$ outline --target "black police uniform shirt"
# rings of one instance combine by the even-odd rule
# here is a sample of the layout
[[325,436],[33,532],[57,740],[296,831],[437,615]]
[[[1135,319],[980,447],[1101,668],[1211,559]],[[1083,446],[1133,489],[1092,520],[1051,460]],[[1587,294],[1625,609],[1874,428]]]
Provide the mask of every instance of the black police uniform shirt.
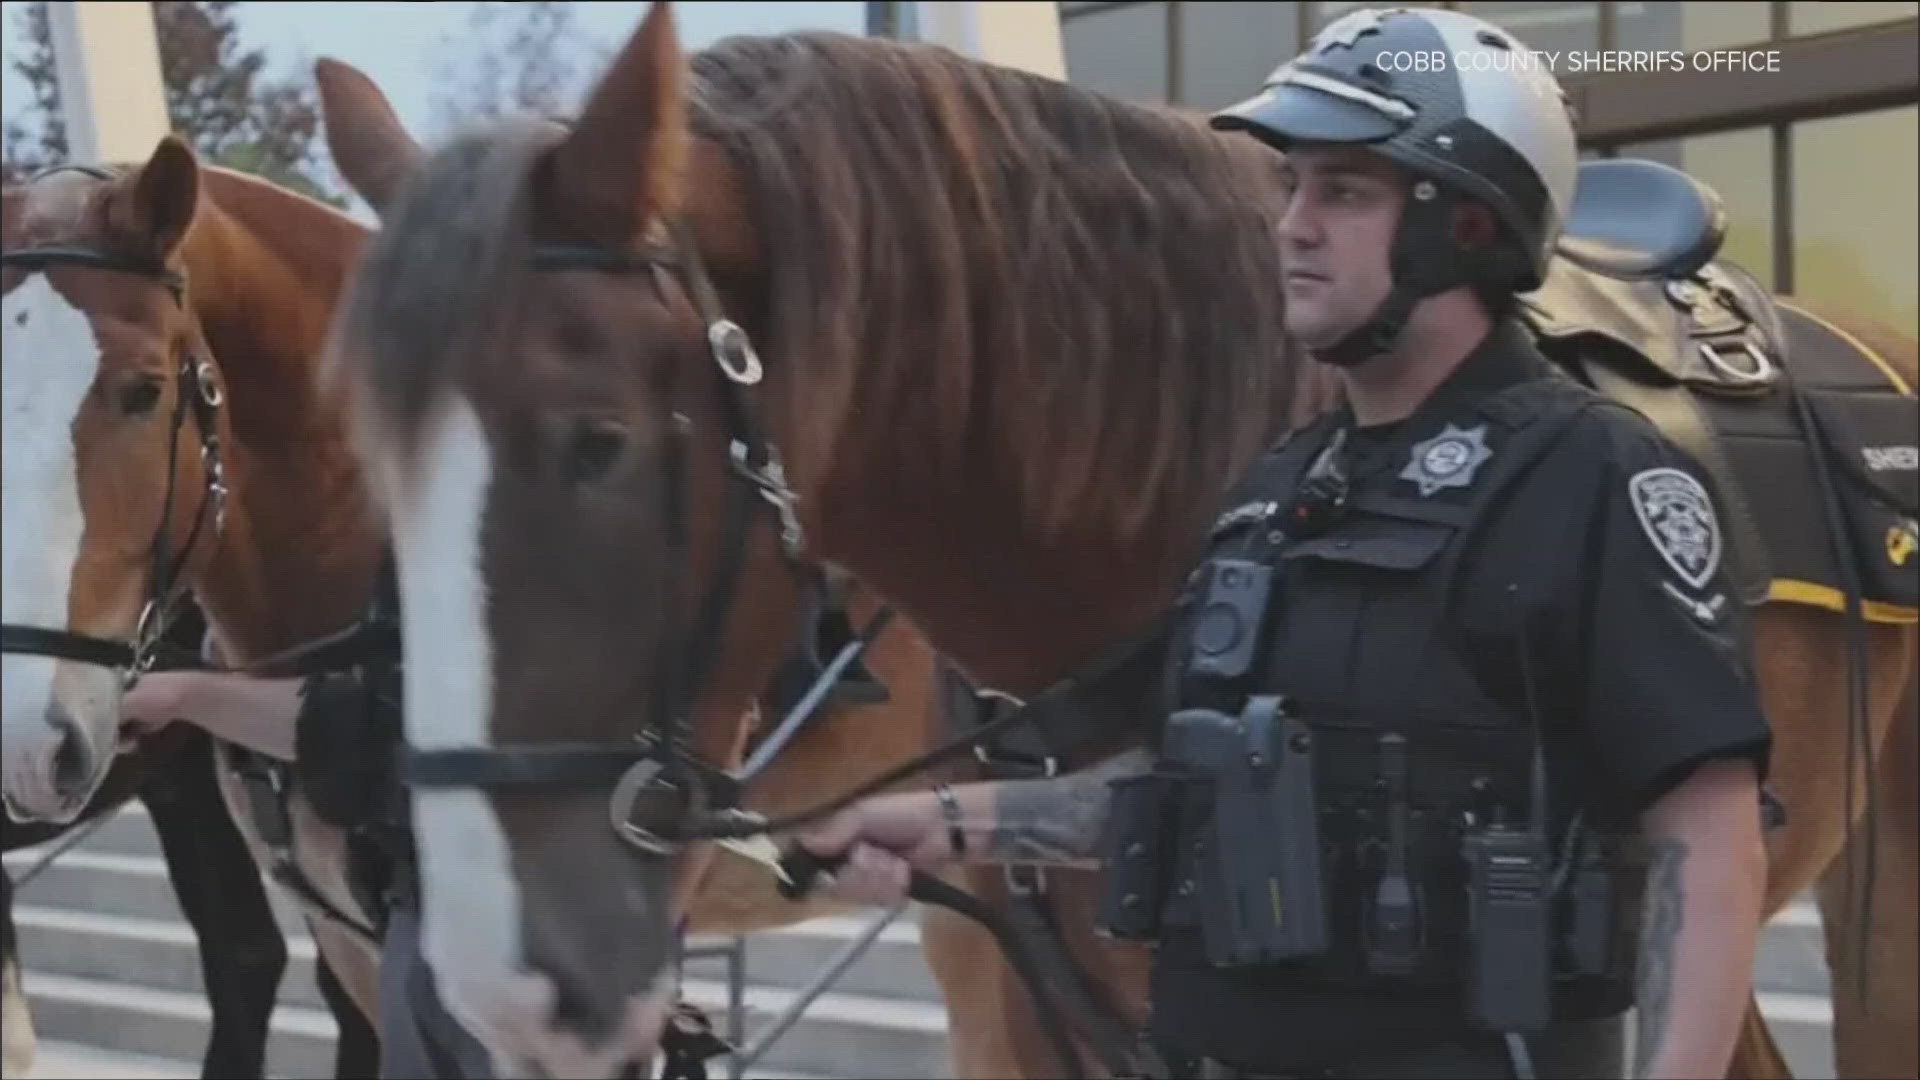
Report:
[[[1498,699],[1518,702],[1515,626],[1523,624],[1556,803],[1574,799],[1608,824],[1630,824],[1701,762],[1720,757],[1746,756],[1765,779],[1771,743],[1750,664],[1750,623],[1722,567],[1726,544],[1707,498],[1706,473],[1639,413],[1597,397],[1475,521],[1459,557],[1448,619],[1422,647],[1462,649]],[[1528,379],[1563,378],[1516,322],[1502,322],[1415,413],[1397,423],[1350,431],[1347,468],[1353,491],[1388,481],[1402,498],[1464,498],[1494,463],[1470,437],[1434,456],[1427,455],[1477,399]],[[1244,1018],[1222,1025],[1210,1003],[1155,1001],[1154,1028],[1177,1042],[1190,1029],[1232,1028],[1248,1055],[1284,1044],[1295,1061],[1403,1042],[1411,1046],[1465,1030],[1457,1000],[1408,991],[1351,992],[1266,985],[1252,1031]],[[1366,625],[1343,628],[1348,644],[1344,664],[1300,664],[1274,681],[1317,684],[1304,697],[1423,705],[1419,686],[1359,685],[1358,673],[1391,670],[1391,660],[1367,651],[1409,647],[1406,634]],[[1295,436],[1320,442],[1352,417],[1344,408]]]

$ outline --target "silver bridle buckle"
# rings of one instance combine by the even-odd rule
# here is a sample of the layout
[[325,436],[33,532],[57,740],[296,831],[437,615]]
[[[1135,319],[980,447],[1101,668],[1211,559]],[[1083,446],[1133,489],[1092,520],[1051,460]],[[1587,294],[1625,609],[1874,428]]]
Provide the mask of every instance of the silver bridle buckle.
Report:
[[680,844],[661,837],[650,829],[634,823],[633,814],[637,800],[645,792],[654,787],[678,791],[676,787],[661,778],[664,764],[656,758],[647,758],[637,763],[622,776],[613,789],[609,804],[610,821],[616,833],[625,841],[646,854],[663,858],[671,857],[679,851]]
[[746,330],[730,320],[722,319],[710,324],[707,334],[712,355],[724,374],[733,381],[742,385],[756,385],[763,378],[763,368]]

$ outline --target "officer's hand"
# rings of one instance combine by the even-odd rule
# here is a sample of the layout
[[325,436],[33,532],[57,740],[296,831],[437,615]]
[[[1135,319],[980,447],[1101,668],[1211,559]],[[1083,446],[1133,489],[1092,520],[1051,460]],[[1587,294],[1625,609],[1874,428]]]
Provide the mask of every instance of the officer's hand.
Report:
[[873,849],[874,855],[867,856],[870,867],[895,861],[910,869],[936,870],[954,861],[954,854],[937,798],[930,792],[912,792],[877,797],[852,805],[814,828],[797,833],[795,842],[818,857],[828,858],[845,853],[851,858],[862,847]]
[[900,856],[864,842],[856,842],[848,852],[847,863],[822,877],[811,895],[852,903],[889,906],[907,899],[913,867]]

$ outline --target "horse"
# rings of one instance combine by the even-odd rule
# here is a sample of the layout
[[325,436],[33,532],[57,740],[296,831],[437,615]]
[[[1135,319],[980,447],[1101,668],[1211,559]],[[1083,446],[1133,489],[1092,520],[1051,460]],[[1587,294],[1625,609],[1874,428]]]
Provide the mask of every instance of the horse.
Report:
[[[352,404],[356,445],[395,528],[410,667],[406,721],[423,875],[423,949],[449,1005],[508,1064],[603,1076],[653,1046],[669,989],[668,942],[708,848],[673,842],[670,823],[710,793],[738,741],[741,707],[774,659],[795,559],[843,568],[896,608],[976,684],[1028,698],[1151,625],[1174,599],[1226,488],[1262,448],[1338,401],[1332,377],[1294,351],[1283,330],[1272,232],[1283,186],[1272,154],[1183,113],[1132,105],[930,47],[823,34],[731,39],[687,58],[679,50],[667,5],[655,4],[569,125],[510,118],[427,151],[405,132],[373,82],[335,60],[318,65],[328,142],[339,170],[383,218],[335,324],[330,369]],[[1755,612],[1757,676],[1778,744],[1771,782],[1790,815],[1771,836],[1767,915],[1818,882],[1829,935],[1841,1069],[1873,1074],[1914,1071],[1914,628],[1876,623],[1867,631],[1867,748],[1842,747],[1832,711],[1846,696],[1846,620],[1784,597]],[[1144,1018],[1147,952],[1093,935],[1097,872],[1048,873],[1068,951],[1129,1024]],[[951,1014],[999,1033],[1010,1075],[1045,1075],[1054,1066],[998,956],[949,957]],[[635,776],[684,780],[654,795],[642,858],[607,820],[609,789]],[[1866,320],[1796,301],[1889,363],[1912,386],[1916,343]],[[1862,927],[1837,874],[1858,854],[1879,859],[1874,921]],[[1752,1002],[1734,1075],[1785,1074]],[[741,488],[774,506],[779,526],[749,532],[721,510]],[[1854,996],[1857,934],[1873,935],[1873,1001]],[[1115,716],[1113,745],[1085,747],[1058,764],[1071,769],[1119,749],[1126,718]],[[1007,900],[999,874],[968,874],[983,897]],[[1850,824],[1871,811],[1881,823],[1863,852]]]
[[[132,746],[119,752],[105,781],[72,825],[63,826],[0,819],[0,848],[10,851],[52,841],[138,797],[146,806],[161,846],[177,901],[200,943],[203,978],[210,1006],[210,1028],[200,1071],[205,1078],[264,1075],[269,1024],[277,987],[285,969],[287,949],[253,858],[232,821],[215,783],[213,747],[206,733],[181,725],[135,738]],[[4,968],[6,1076],[30,1074],[38,1046],[21,984],[13,909],[15,881],[9,875],[0,880],[0,968]],[[316,980],[341,1032],[337,1077],[359,1076],[373,1059],[371,1035],[321,955],[316,961]],[[195,649],[205,626],[190,609],[169,636],[177,648]]]
[[[363,511],[356,469],[309,384],[309,367],[336,293],[367,230],[336,210],[243,173],[201,165],[180,139],[168,135],[137,168],[59,170],[5,193],[6,323],[8,357],[6,799],[15,815],[60,825],[122,800],[149,752],[123,755],[118,705],[127,670],[144,670],[189,591],[220,652],[240,660],[271,653],[335,630],[359,613],[381,546]],[[260,890],[260,868],[273,869],[226,749],[185,726],[140,741],[192,751],[171,769],[195,769],[220,795],[193,802],[188,836],[156,805],[155,819],[177,868],[186,844],[214,846],[237,830],[249,852],[248,882],[194,881],[181,902],[211,944],[262,950],[260,918],[273,935],[246,987],[247,1059],[220,1062],[221,1075],[257,1075],[285,949]],[[321,956],[320,982],[339,1024],[338,1074],[364,1076],[378,1069],[372,1020],[378,956],[331,922],[310,921]],[[292,798],[296,853],[307,866],[338,863],[339,838],[316,829],[297,789]],[[223,1025],[234,1009],[233,976],[218,980],[208,978]],[[353,903],[341,885],[315,872],[338,905]],[[224,943],[230,913],[246,937]]]

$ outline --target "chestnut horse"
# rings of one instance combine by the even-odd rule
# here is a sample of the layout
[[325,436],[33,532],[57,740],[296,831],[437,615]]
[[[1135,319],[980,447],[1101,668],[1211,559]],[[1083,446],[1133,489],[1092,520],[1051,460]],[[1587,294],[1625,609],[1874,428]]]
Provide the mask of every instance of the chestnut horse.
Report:
[[[337,631],[360,615],[381,553],[381,539],[366,511],[356,465],[312,384],[311,369],[336,296],[368,230],[333,209],[240,172],[201,167],[186,145],[170,135],[137,169],[61,171],[6,193],[8,361],[7,624],[144,647],[149,628],[166,624],[170,602],[190,590],[223,657],[246,661]],[[6,799],[22,817],[63,822],[93,798],[116,761],[125,657],[25,656],[6,655]],[[378,1068],[372,1036],[378,951],[328,919],[309,923],[321,955],[361,1015],[343,1014],[340,1067],[351,1076]],[[291,801],[296,859],[331,902],[365,921],[336,872],[341,836],[318,825],[297,789]],[[228,820],[202,824],[207,831],[238,826],[260,868],[272,868],[225,748],[216,770]],[[271,1008],[270,987],[255,1007]]]
[[[335,163],[384,220],[336,322],[337,373],[353,398],[357,442],[396,535],[409,669],[406,720],[423,875],[424,950],[449,1005],[508,1063],[568,1075],[608,1075],[652,1047],[668,990],[671,932],[709,848],[651,841],[640,859],[606,821],[613,779],[634,762],[699,776],[734,759],[742,708],[777,657],[796,559],[844,567],[894,604],[977,683],[1029,696],[1153,621],[1175,597],[1226,486],[1277,435],[1335,403],[1331,376],[1289,349],[1278,313],[1275,156],[1250,142],[1212,134],[1197,117],[1140,107],[928,47],[822,34],[731,40],[687,58],[658,3],[598,84],[575,125],[507,119],[426,153],[364,75],[327,60],[318,69]],[[1841,1068],[1848,1073],[1914,1073],[1914,635],[1911,626],[1872,627],[1867,697],[1880,826],[1874,926],[1863,929],[1833,891],[1846,825],[1860,812],[1844,724],[1847,624],[1818,608],[1776,602],[1758,612],[1757,663],[1779,746],[1772,780],[1790,819],[1772,838],[1768,914],[1818,881],[1832,943],[1872,933],[1873,1002],[1852,999],[1853,951],[1832,952]],[[999,959],[976,953],[936,961],[957,1024],[1000,1032],[992,1075],[1039,1075],[1053,1065]],[[1097,873],[1050,874],[1071,951],[1136,1024],[1143,1018],[1147,954],[1091,934]],[[1849,318],[1843,324],[1913,381],[1915,342]],[[740,531],[723,502],[741,486],[781,511],[779,526]],[[1780,1068],[1753,1007],[1736,1074]],[[973,874],[983,895],[1004,899],[997,874]]]

